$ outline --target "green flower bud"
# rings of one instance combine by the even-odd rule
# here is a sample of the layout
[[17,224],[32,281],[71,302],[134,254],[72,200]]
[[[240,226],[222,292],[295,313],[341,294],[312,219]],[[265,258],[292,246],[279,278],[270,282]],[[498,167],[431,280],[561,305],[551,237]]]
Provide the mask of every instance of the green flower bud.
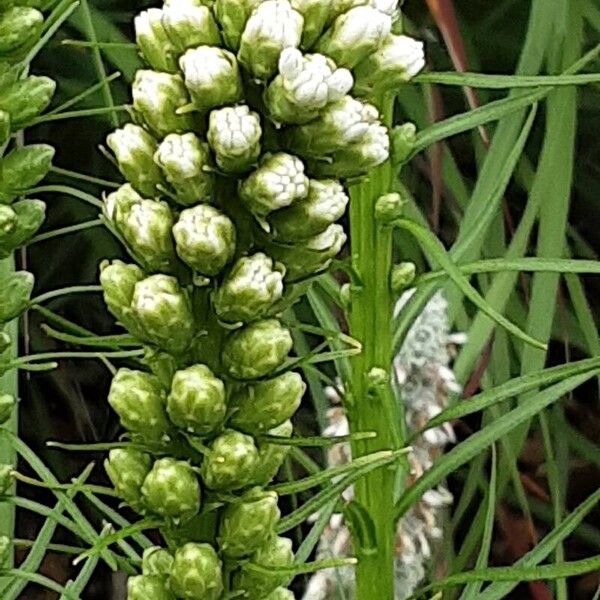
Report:
[[0,145],[4,145],[8,140],[10,136],[11,132],[10,114],[6,111],[0,110]]
[[293,8],[304,17],[304,23],[301,44],[302,48],[307,49],[311,48],[321,36],[330,17],[331,6],[331,0],[290,0]]
[[297,411],[306,388],[306,386],[299,373],[287,372],[277,377],[250,386],[246,386],[233,394],[231,401],[232,416],[230,422],[233,427],[245,432],[255,434],[264,433],[287,420]]
[[[190,519],[198,513],[200,506],[200,486],[196,475],[188,463],[183,461],[178,461],[172,458],[162,458],[155,461],[142,486],[142,495],[144,503],[148,510],[163,517],[177,521]],[[175,564],[172,571],[175,572],[176,566]]]
[[286,270],[285,281],[294,282],[321,271],[328,267],[332,259],[339,254],[347,238],[342,226],[338,224],[332,224],[323,232],[297,245],[268,244],[268,250],[269,254],[285,265]]
[[211,545],[190,542],[179,548],[175,554],[174,563],[169,582],[171,588],[179,598],[194,600],[198,599],[207,600],[218,600],[222,596],[224,588],[223,583],[222,564],[217,554]]
[[144,58],[153,69],[170,73],[176,73],[178,69],[177,61],[178,55],[175,48],[168,35],[163,24],[163,10],[156,8],[151,8],[140,13],[134,20],[136,39],[137,44]]
[[217,109],[210,113],[207,139],[215,155],[217,165],[224,171],[230,173],[241,173],[246,171],[256,163],[261,151],[260,142],[262,131],[258,114],[252,111],[245,105]]
[[178,110],[190,103],[186,88],[180,76],[171,74],[146,70],[138,70],[132,85],[133,107],[137,114],[152,133],[158,138],[162,138],[171,133],[182,133],[188,130],[194,129],[194,119],[190,113],[179,114]]
[[270,594],[262,600],[294,600],[295,597],[292,591],[281,587],[275,590]]
[[391,275],[391,289],[396,293],[400,293],[412,284],[416,275],[416,265],[411,262],[405,262],[394,265]]
[[285,48],[279,58],[279,74],[268,87],[265,96],[265,102],[273,119],[277,122],[291,124],[300,124],[309,122],[318,116],[320,111],[328,104],[344,97],[352,89],[353,81],[351,73],[346,69],[337,69],[333,60],[320,54],[304,55],[296,48]]
[[153,198],[157,193],[157,186],[162,185],[164,181],[159,167],[154,161],[154,155],[158,147],[155,139],[140,126],[129,123],[122,128],[115,131],[107,136],[107,144],[114,153],[121,172],[135,190],[144,196]]
[[34,283],[34,276],[30,273],[26,271],[19,271],[4,275],[0,280],[0,324],[8,322],[20,316],[28,307]]
[[233,430],[227,430],[216,438],[210,445],[210,452],[205,456],[201,467],[204,484],[210,489],[225,491],[233,491],[244,487],[250,482],[258,460],[258,451],[252,437]]
[[221,27],[223,38],[227,47],[236,51],[239,47],[241,35],[245,28],[248,19],[254,10],[263,0],[215,0],[213,9],[216,17]]
[[38,184],[47,174],[50,170],[55,151],[53,147],[43,144],[35,144],[14,149],[0,161],[0,203],[9,204],[18,196],[22,195],[30,188]]
[[370,6],[358,6],[339,16],[335,21],[332,27],[321,37],[316,46],[317,51],[330,56],[337,65],[349,68],[353,68],[369,55],[376,51],[390,33],[392,21],[390,16],[385,14]]
[[367,174],[374,168],[387,160],[389,156],[389,138],[387,129],[379,124],[371,124],[365,134],[360,141],[348,145],[332,154],[330,162],[311,163],[311,167],[315,173],[321,176],[333,176],[343,178],[351,178]]
[[11,553],[11,545],[12,547],[11,541],[8,537],[3,535],[4,536],[0,536],[0,568],[4,568],[6,564],[9,560]]
[[250,564],[273,568],[274,572],[270,574],[266,574],[242,567],[233,577],[233,591],[243,592],[239,599],[250,600],[263,600],[287,581],[287,576],[276,573],[275,569],[291,566],[294,560],[294,554],[292,548],[292,541],[286,538],[275,536],[265,541],[256,551],[251,558]]
[[[321,158],[337,150],[343,149],[350,144],[362,142],[371,125],[378,123],[378,110],[372,105],[355,99],[350,96],[346,96],[342,99],[327,105],[318,118],[306,124],[290,128],[287,134],[288,143],[298,154],[308,157]],[[332,163],[331,169],[336,168]]]
[[0,496],[9,494],[13,486],[14,482],[14,477],[13,473],[15,467],[10,464],[0,464]]
[[127,600],[175,600],[175,596],[171,592],[168,587],[166,579],[163,577],[152,575],[138,575],[129,577],[127,583]]
[[304,173],[304,166],[301,160],[294,156],[282,152],[265,156],[260,165],[240,186],[240,198],[251,212],[259,217],[264,217],[271,212],[290,205],[294,202],[307,196],[309,180]]
[[181,259],[199,274],[205,276],[216,276],[234,256],[236,244],[236,230],[232,221],[218,209],[206,204],[199,204],[181,212],[179,219],[173,228],[173,234],[176,244],[176,250]]
[[142,503],[142,496],[141,491],[143,483],[151,468],[151,456],[131,447],[112,449],[104,463],[106,472],[111,481],[117,495],[133,508],[141,513]]
[[112,381],[108,397],[108,402],[118,415],[122,424],[125,428],[146,438],[157,440],[162,438],[170,428],[165,409],[166,394],[157,377],[145,372],[121,368],[117,372]]
[[399,193],[393,193],[385,194],[377,199],[375,207],[375,216],[377,221],[383,225],[392,225],[394,221],[402,217],[403,211],[407,201]]
[[272,227],[274,235],[277,239],[286,242],[293,242],[310,238],[323,232],[332,224],[343,216],[349,199],[342,186],[337,180],[310,180],[308,194],[306,198],[298,201],[291,206],[272,213],[269,217],[269,221]]
[[253,255],[238,259],[222,282],[213,298],[214,308],[220,319],[231,322],[248,322],[259,318],[267,313],[274,303],[282,297],[283,291],[283,272],[265,253],[257,253]]
[[160,168],[174,193],[174,200],[185,207],[201,202],[210,202],[214,178],[208,169],[211,160],[209,147],[194,134],[190,132],[185,134],[170,134],[163,140],[154,156],[156,163]]
[[238,59],[243,66],[258,80],[265,81],[275,74],[280,53],[284,48],[300,46],[303,24],[303,17],[292,8],[288,0],[266,0],[258,5],[249,18],[241,37]]
[[240,379],[254,379],[266,376],[282,365],[291,349],[293,344],[290,332],[276,319],[267,319],[252,323],[229,334],[224,343],[222,354],[222,359],[224,367],[231,376]]
[[389,35],[379,49],[359,63],[354,70],[355,78],[355,85],[354,92],[360,95],[378,94],[391,89],[395,89],[400,85],[409,81],[421,71],[425,65],[423,43],[407,36],[401,35]]
[[56,89],[56,83],[48,77],[30,76],[16,82],[0,91],[0,109],[10,114],[11,130],[15,132],[27,125],[31,120],[38,116],[48,107]]
[[[274,479],[290,451],[290,446],[281,444],[277,444],[261,441],[258,446],[259,450],[259,463],[253,477],[252,483],[256,485],[266,486]],[[268,435],[285,438],[291,438],[293,431],[293,425],[289,419],[279,426],[268,431]]]
[[143,553],[142,562],[142,571],[144,575],[164,576],[168,576],[171,571],[174,559],[172,555],[165,549],[158,546],[154,546],[145,549]]
[[144,334],[145,339],[174,354],[181,354],[190,346],[194,333],[194,320],[190,302],[187,294],[180,286],[175,278],[167,275],[157,274],[138,282],[135,286],[131,307],[133,317]]
[[7,394],[0,394],[0,425],[4,424],[9,420],[16,405],[16,400],[13,395]]
[[409,157],[411,155],[416,143],[416,127],[412,122],[408,122],[394,128],[394,134],[393,138],[394,142],[393,148],[394,160],[397,164],[403,164]]
[[219,427],[225,418],[227,408],[224,383],[214,375],[210,368],[202,364],[197,364],[183,370],[177,371],[174,376],[167,402],[167,411],[172,422],[180,428],[197,435],[207,435]]
[[29,50],[39,41],[43,29],[44,19],[42,14],[34,8],[26,6],[14,6],[0,11],[0,57],[11,60],[18,60],[24,57]]
[[256,488],[249,492],[237,502],[228,505],[222,515],[219,530],[218,540],[221,551],[225,556],[232,558],[239,558],[251,555],[274,534],[275,527],[281,515],[278,506],[278,495],[274,492],[269,492]]
[[180,59],[180,65],[184,75],[185,83],[195,107],[201,112],[207,112],[213,109],[238,102],[243,96],[243,89],[241,77],[237,61],[234,55],[230,52],[221,48],[204,45],[187,51]]
[[178,53],[181,54],[190,48],[194,48],[203,45],[219,45],[221,41],[219,32],[211,10],[207,7],[189,0],[185,1],[181,0],[174,5],[166,4],[163,9],[162,21],[166,32]]
[[[6,205],[0,205],[0,259],[8,256],[14,250],[24,245],[36,232],[42,224],[45,218],[45,211],[46,207],[45,203],[39,200],[31,199],[26,199],[15,203],[10,207]],[[14,219],[9,217],[3,228],[3,216],[2,214],[4,210],[11,212]]]
[[137,337],[140,332],[136,325],[132,322],[131,315],[131,304],[136,284],[144,279],[144,273],[136,264],[126,264],[119,260],[116,260],[111,263],[105,260],[100,267],[100,282],[103,289],[103,294],[104,300],[109,310],[131,333]]
[[172,237],[173,215],[170,207],[167,202],[145,199],[138,195],[128,183],[106,197],[105,206],[105,213],[115,226],[136,257],[143,261],[148,270],[153,271],[169,270],[175,259],[175,250]]

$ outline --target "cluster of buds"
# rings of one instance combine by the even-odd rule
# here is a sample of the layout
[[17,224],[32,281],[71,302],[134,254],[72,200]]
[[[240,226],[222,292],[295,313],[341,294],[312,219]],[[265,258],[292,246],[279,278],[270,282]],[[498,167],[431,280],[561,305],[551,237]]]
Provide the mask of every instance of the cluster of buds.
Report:
[[[0,263],[11,256],[13,252],[27,244],[41,226],[45,218],[45,204],[40,200],[23,197],[48,174],[54,153],[53,148],[44,144],[20,145],[19,134],[49,106],[55,90],[55,82],[47,77],[28,75],[29,52],[40,42],[44,25],[44,15],[28,0],[15,0],[0,4]],[[19,316],[28,308],[34,281],[33,275],[26,271],[13,272],[3,268],[0,277],[0,377],[10,366],[10,349],[15,342],[4,329],[6,324]],[[0,394],[0,428],[10,421],[17,400],[10,394]],[[13,488],[12,465],[0,464],[0,496],[10,493]],[[0,569],[11,560],[11,540],[3,536],[0,540]]]
[[[432,418],[439,414],[447,404],[450,395],[460,393],[460,388],[450,367],[456,346],[465,342],[464,334],[450,334],[447,315],[447,302],[439,292],[431,299],[410,329],[401,349],[394,359],[394,383],[398,401],[402,402],[407,431],[414,433],[422,430]],[[398,523],[396,531],[395,588],[394,599],[404,600],[412,596],[434,558],[433,547],[442,539],[445,508],[453,501],[450,493],[441,485],[426,492],[418,503],[413,506]],[[453,428],[447,423],[441,426],[429,429],[415,439],[409,456],[410,470],[409,485],[423,474],[443,452],[446,445],[455,441]],[[303,600],[331,600],[340,596],[352,597],[355,584],[352,570],[346,567],[336,570],[324,570],[311,577]],[[341,514],[334,514],[320,539],[319,554],[324,557],[344,557],[352,554],[352,542],[350,533]],[[328,394],[334,404],[328,413],[329,425],[323,433],[328,436],[348,435],[349,429],[348,422],[340,402],[341,389],[327,388]],[[329,466],[337,466],[351,462],[350,445],[339,445],[328,451]],[[404,292],[395,309],[400,310],[413,292]],[[352,488],[344,492],[346,500],[352,499]]]
[[[169,550],[157,549],[144,560],[142,574],[129,580],[129,598],[207,598],[238,597],[242,600],[282,600],[293,597],[276,571],[294,562],[290,541],[275,535],[279,513],[276,494],[265,490],[286,457],[288,447],[271,439],[292,436],[291,420],[307,388],[300,375],[289,368],[292,336],[280,317],[313,278],[327,268],[347,238],[339,222],[349,202],[344,181],[364,175],[388,158],[389,136],[368,96],[386,89],[370,72],[368,60],[382,68],[394,85],[420,69],[412,52],[387,51],[387,46],[404,43],[391,32],[397,2],[330,2],[326,0],[166,0],[164,7],[145,10],[135,19],[136,41],[147,67],[136,74],[132,89],[133,122],[110,134],[106,140],[127,183],[105,198],[104,218],[137,264],[104,261],[100,277],[107,306],[120,323],[149,350],[141,368],[118,370],[108,397],[131,441],[110,453],[105,466],[119,496],[138,513],[163,519]],[[181,532],[192,522],[203,531],[201,542]],[[253,569],[252,564],[274,569]]]

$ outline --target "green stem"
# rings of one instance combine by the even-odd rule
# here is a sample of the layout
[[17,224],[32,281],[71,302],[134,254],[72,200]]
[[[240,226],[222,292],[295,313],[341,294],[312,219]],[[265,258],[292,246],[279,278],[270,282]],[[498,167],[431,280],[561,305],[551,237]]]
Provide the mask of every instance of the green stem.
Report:
[[[391,372],[392,356],[391,320],[393,305],[389,283],[392,264],[392,229],[380,225],[375,218],[375,203],[380,196],[390,191],[392,174],[391,166],[389,161],[372,172],[369,178],[351,188],[350,229],[352,267],[360,282],[353,291],[349,317],[350,335],[362,343],[362,352],[352,358],[352,388],[347,407],[351,432],[364,431],[375,431],[378,437],[352,441],[352,451],[354,459],[386,449],[397,449],[403,445],[397,404],[390,384],[374,388],[369,379],[370,372],[376,367]],[[395,532],[393,510],[396,475],[396,469],[390,466],[373,471],[355,483],[355,501],[365,509],[374,526],[374,544],[371,548],[361,540],[354,539],[354,551],[359,561],[356,568],[356,600],[366,600],[377,596],[378,600],[394,600],[394,562]],[[393,102],[389,97],[379,104],[385,125],[390,126]]]
[[[12,539],[14,534],[15,518],[15,508],[13,504],[0,502],[0,535],[4,535]],[[5,330],[10,336],[13,343],[7,351],[0,355],[0,362],[15,360],[18,350],[18,321],[16,320],[6,325]],[[0,377],[0,393],[6,393],[18,398],[18,376],[17,371],[13,370]],[[14,464],[16,460],[16,454],[12,446],[5,436],[0,436],[0,463]],[[0,281],[14,270],[14,257],[0,261]],[[16,407],[12,417],[3,427],[16,434],[18,430]],[[0,564],[0,568],[12,568],[12,555],[5,564]],[[3,581],[0,577],[0,588],[1,590]]]

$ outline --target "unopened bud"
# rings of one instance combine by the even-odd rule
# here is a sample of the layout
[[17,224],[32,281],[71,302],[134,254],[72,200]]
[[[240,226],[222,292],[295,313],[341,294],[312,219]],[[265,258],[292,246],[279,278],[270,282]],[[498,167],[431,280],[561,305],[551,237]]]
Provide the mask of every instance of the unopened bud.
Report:
[[216,163],[223,171],[231,173],[242,173],[248,171],[256,162],[260,154],[261,148],[260,143],[262,131],[258,114],[252,111],[245,105],[227,107],[210,112],[207,139],[215,154]]
[[337,65],[349,68],[353,68],[369,55],[376,51],[390,33],[392,24],[391,17],[369,6],[358,6],[339,16],[335,21],[333,25],[319,40],[316,47],[318,51],[331,57]]
[[173,557],[168,550],[157,546],[153,546],[145,549],[143,553],[142,562],[142,571],[144,575],[168,576],[171,570],[173,563]]
[[169,134],[161,143],[154,157],[156,164],[160,167],[174,194],[175,201],[184,206],[193,205],[199,202],[210,202],[213,188],[214,178],[210,170],[210,151],[208,145],[200,140],[194,133],[189,132],[184,134]]
[[163,184],[163,178],[159,168],[154,161],[154,155],[158,147],[155,138],[140,126],[129,123],[122,128],[115,131],[107,136],[107,144],[114,153],[121,172],[135,190],[145,197],[154,198],[157,193],[157,186]]
[[219,600],[222,596],[224,588],[223,582],[222,563],[214,549],[210,544],[202,543],[203,544],[189,542],[176,550],[173,567],[169,580],[170,587],[175,593],[178,598],[188,599]]
[[41,12],[32,7],[26,6],[13,6],[0,11],[0,58],[14,61],[23,58],[30,49],[39,41],[44,25],[44,18]]
[[[7,257],[16,249],[24,245],[35,234],[42,224],[45,218],[45,211],[46,207],[45,203],[39,200],[31,199],[26,199],[17,202],[9,206],[0,204],[0,259]],[[9,218],[3,222],[3,211],[13,213],[6,216]]]
[[292,155],[280,152],[272,155],[266,155],[259,167],[240,185],[240,198],[251,212],[258,217],[263,217],[276,210],[289,206],[294,202],[303,198],[308,194],[309,181],[304,172],[304,165],[300,159]]
[[292,7],[303,16],[304,22],[302,37],[301,42],[301,47],[305,49],[310,49],[322,34],[330,17],[331,4],[331,0],[290,0]]
[[144,481],[151,468],[151,457],[147,454],[130,447],[111,450],[104,464],[105,469],[115,489],[117,496],[121,498],[135,510],[141,513],[142,507],[142,498],[141,489]]
[[247,386],[234,393],[230,402],[232,413],[231,421],[232,426],[240,430],[254,435],[264,433],[288,420],[297,410],[307,387],[299,373],[287,372],[277,377]]
[[0,425],[4,424],[9,420],[16,405],[16,401],[13,395],[7,394],[0,394]]
[[413,283],[416,275],[416,265],[411,262],[405,262],[394,265],[391,275],[391,288],[393,292],[398,294],[402,292]]
[[11,131],[15,132],[24,127],[32,120],[39,115],[48,107],[56,89],[56,83],[48,77],[30,76],[16,82],[0,91],[0,109],[10,114]]
[[242,35],[238,56],[241,64],[258,80],[265,81],[275,74],[280,53],[284,48],[300,46],[303,24],[303,17],[292,8],[288,0],[266,0],[258,5],[248,20]]
[[393,192],[384,195],[378,198],[375,205],[375,217],[377,221],[383,225],[391,225],[393,222],[402,217],[403,211],[406,204],[406,200],[401,194]]
[[26,271],[19,271],[3,275],[0,281],[0,325],[10,321],[18,317],[28,308],[34,283],[34,276],[30,273]]
[[188,49],[203,45],[219,45],[221,40],[218,29],[211,10],[207,7],[190,0],[181,0],[174,4],[164,4],[162,20],[165,30],[177,53],[181,54]]
[[277,319],[267,319],[252,323],[231,333],[226,339],[223,347],[222,358],[224,366],[229,374],[235,378],[249,380],[259,378],[269,374],[282,365],[291,349],[293,344],[290,332]]
[[416,142],[416,126],[412,123],[408,122],[393,129],[393,152],[395,164],[401,164],[405,162],[412,153]]
[[251,256],[241,258],[234,264],[214,295],[214,309],[221,320],[232,322],[248,322],[264,316],[274,304],[283,296],[283,272],[268,256],[262,253],[257,253]]
[[190,519],[198,513],[200,506],[200,486],[196,475],[188,463],[184,461],[178,461],[172,458],[162,458],[155,461],[142,486],[142,495],[144,503],[148,510],[163,517],[171,519],[176,522]]
[[165,578],[154,575],[140,575],[129,577],[127,583],[127,600],[175,600],[174,596],[169,589]]
[[[258,446],[259,450],[259,463],[255,471],[252,483],[256,485],[266,486],[274,479],[289,453],[290,449],[290,445],[272,443],[264,440],[259,442]],[[293,431],[293,426],[292,421],[288,420],[267,432],[269,436],[285,438],[291,438]]]
[[277,505],[279,496],[274,492],[267,492],[256,488],[249,492],[237,502],[228,505],[222,515],[218,538],[221,551],[227,556],[233,558],[239,558],[251,555],[274,534],[275,526],[280,517],[280,512]]
[[181,76],[167,73],[144,70],[138,70],[132,86],[133,106],[135,112],[153,134],[160,139],[171,133],[181,133],[194,129],[194,120],[191,113],[178,113],[179,109],[190,104],[189,97]]
[[238,50],[242,33],[250,16],[254,10],[263,0],[215,0],[213,9],[216,17],[221,26],[223,38],[227,47],[234,51]]
[[167,402],[167,411],[172,422],[185,431],[198,435],[206,435],[211,433],[220,426],[224,420],[227,409],[224,384],[206,365],[197,364],[182,370],[177,371],[174,376]]
[[218,274],[233,257],[236,245],[236,232],[234,224],[224,213],[212,206],[205,204],[199,204],[181,212],[179,219],[172,229],[176,244],[176,250],[181,259],[197,273],[203,276],[213,276]]
[[136,39],[137,44],[146,62],[155,70],[173,73],[177,73],[177,53],[174,46],[166,32],[163,22],[163,10],[156,8],[151,8],[140,13],[134,20]]
[[189,92],[194,105],[199,111],[204,113],[216,108],[236,103],[242,98],[243,92],[242,82],[237,60],[231,52],[217,47],[203,45],[187,51],[180,60],[180,65],[184,75],[185,84]]
[[47,174],[51,167],[55,151],[51,146],[44,144],[34,144],[16,148],[0,160],[0,203],[9,204],[17,197],[24,194],[28,189],[38,184]]

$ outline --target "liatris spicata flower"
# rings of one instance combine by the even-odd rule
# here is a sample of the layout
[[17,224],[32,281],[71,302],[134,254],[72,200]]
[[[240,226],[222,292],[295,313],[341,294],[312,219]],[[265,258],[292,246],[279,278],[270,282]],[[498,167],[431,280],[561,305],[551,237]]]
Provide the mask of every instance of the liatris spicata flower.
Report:
[[[277,494],[265,490],[286,458],[293,429],[291,420],[307,389],[300,375],[291,368],[292,334],[281,315],[340,252],[347,238],[340,221],[349,201],[345,180],[360,177],[389,158],[389,134],[361,81],[361,100],[354,96],[356,73],[372,60],[376,69],[406,73],[415,68],[392,63],[401,53],[387,51],[395,2],[303,0],[167,0],[163,7],[147,9],[135,19],[136,41],[147,66],[136,73],[132,88],[133,121],[110,135],[107,142],[127,183],[106,197],[104,216],[133,259],[131,263],[103,261],[100,278],[107,307],[117,320],[147,351],[138,367],[117,371],[109,399],[132,443],[110,454],[105,466],[118,495],[138,513],[162,520],[161,532],[169,543],[156,562],[144,558],[141,575],[129,579],[129,600],[146,597],[219,599],[225,594],[248,600],[290,600],[286,578],[253,570],[252,566],[288,567],[294,559],[289,540],[275,535],[279,512]],[[197,521],[208,524],[201,541],[188,538]]]

